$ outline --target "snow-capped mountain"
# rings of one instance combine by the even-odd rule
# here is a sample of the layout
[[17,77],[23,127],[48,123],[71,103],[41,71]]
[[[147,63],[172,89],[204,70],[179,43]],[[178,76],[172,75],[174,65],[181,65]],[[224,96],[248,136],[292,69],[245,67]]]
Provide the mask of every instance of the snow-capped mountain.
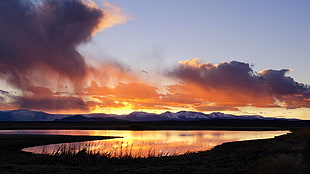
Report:
[[[247,115],[239,116],[221,113],[222,112],[214,112],[210,114],[205,114],[200,112],[186,111],[182,111],[175,113],[173,113],[169,111],[166,112],[161,114],[154,114],[142,112],[134,112],[128,115],[125,119],[131,121],[160,121],[168,120],[189,121],[201,120],[222,119],[248,119],[246,120],[255,119],[268,119],[266,118],[258,115]],[[276,119],[274,118],[267,118],[269,119]]]
[[[235,119],[252,120],[256,119],[265,120],[274,120],[279,118],[263,117],[259,115],[244,115],[238,116],[229,114],[225,114],[220,112],[214,112],[209,114],[205,114],[200,112],[186,111],[182,111],[174,113],[169,111],[159,114],[150,113],[142,112],[133,112],[127,115],[103,114],[80,114],[79,120],[75,117],[78,115],[64,115],[50,114],[43,112],[24,110],[15,110],[11,111],[0,111],[0,121],[55,121],[55,120],[59,121],[78,120],[82,122],[83,120],[94,121],[96,117],[96,121],[156,121],[193,121],[204,120],[227,119]],[[286,120],[298,120],[296,119],[283,119]]]

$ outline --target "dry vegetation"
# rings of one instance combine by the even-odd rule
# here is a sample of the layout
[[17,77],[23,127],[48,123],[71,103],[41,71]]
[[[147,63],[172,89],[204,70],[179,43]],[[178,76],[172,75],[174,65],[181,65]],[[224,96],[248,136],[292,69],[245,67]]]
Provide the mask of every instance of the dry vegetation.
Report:
[[[106,154],[100,154],[94,151],[88,151],[87,147],[77,152],[69,148],[61,149],[50,155],[35,155],[18,151],[21,147],[25,147],[27,141],[38,144],[43,143],[42,137],[38,138],[34,135],[22,137],[15,137],[15,141],[12,137],[5,139],[6,145],[10,144],[10,147],[1,145],[0,172],[7,173],[215,173],[231,173],[278,174],[297,174],[310,173],[310,129],[305,129],[301,130],[295,130],[290,134],[277,137],[273,139],[244,141],[227,143],[220,145],[209,151],[196,153],[192,153],[176,156],[164,156],[154,157],[150,155],[148,158],[134,158],[125,155],[118,158],[112,157]],[[54,141],[58,138],[64,140],[66,136],[53,137]],[[44,142],[51,141],[51,138],[43,138]],[[1,144],[4,138],[8,135],[1,135]],[[72,135],[70,141],[75,141]]]

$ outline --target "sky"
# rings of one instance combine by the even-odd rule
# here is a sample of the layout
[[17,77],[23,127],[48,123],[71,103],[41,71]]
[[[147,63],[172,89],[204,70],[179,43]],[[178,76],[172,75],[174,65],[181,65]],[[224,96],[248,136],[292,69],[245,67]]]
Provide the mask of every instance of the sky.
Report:
[[174,112],[185,110],[197,111],[206,113],[221,112],[240,115],[253,114],[276,117],[310,119],[310,58],[310,19],[310,2],[306,0],[285,0],[259,1],[235,0],[237,1],[213,0],[150,0],[146,1],[132,0],[112,0],[108,1],[94,0],[77,0],[51,1],[41,0],[25,1],[19,0],[7,1],[1,0],[0,5],[0,103],[0,110],[23,109],[39,110],[51,113],[92,113],[101,112],[106,113],[125,114],[135,111],[162,113],[168,110]]

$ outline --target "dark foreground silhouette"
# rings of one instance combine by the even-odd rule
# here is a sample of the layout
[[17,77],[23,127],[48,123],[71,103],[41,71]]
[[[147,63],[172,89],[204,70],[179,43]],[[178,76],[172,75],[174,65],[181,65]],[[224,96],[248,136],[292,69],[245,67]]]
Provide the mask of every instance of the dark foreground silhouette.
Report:
[[89,152],[83,150],[76,153],[67,152],[50,155],[36,155],[19,151],[21,148],[30,146],[61,142],[69,142],[107,138],[106,137],[68,136],[23,135],[0,135],[1,142],[0,147],[0,173],[175,173],[230,173],[283,174],[287,174],[310,173],[310,129],[305,128],[301,130],[295,130],[289,134],[280,136],[272,139],[244,141],[227,143],[220,145],[209,151],[194,153],[190,153],[178,156],[139,158],[134,159],[129,157],[119,158],[113,158],[95,153]]

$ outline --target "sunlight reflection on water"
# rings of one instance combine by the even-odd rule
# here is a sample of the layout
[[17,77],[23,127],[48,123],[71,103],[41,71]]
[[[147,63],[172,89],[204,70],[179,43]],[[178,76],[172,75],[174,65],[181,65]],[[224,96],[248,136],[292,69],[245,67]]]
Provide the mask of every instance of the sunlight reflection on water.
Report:
[[273,138],[273,137],[288,133],[290,131],[233,131],[203,130],[185,131],[167,130],[145,131],[108,130],[1,130],[0,133],[6,133],[11,134],[15,133],[22,134],[37,134],[60,135],[80,135],[103,136],[120,136],[124,138],[109,139],[72,143],[64,143],[24,148],[23,151],[35,153],[45,153],[50,154],[65,148],[70,148],[76,151],[86,148],[90,151],[97,152],[114,157],[128,156],[137,157],[162,156],[181,154],[189,152],[205,151],[210,149],[217,145],[227,142],[246,140],[259,139]]

